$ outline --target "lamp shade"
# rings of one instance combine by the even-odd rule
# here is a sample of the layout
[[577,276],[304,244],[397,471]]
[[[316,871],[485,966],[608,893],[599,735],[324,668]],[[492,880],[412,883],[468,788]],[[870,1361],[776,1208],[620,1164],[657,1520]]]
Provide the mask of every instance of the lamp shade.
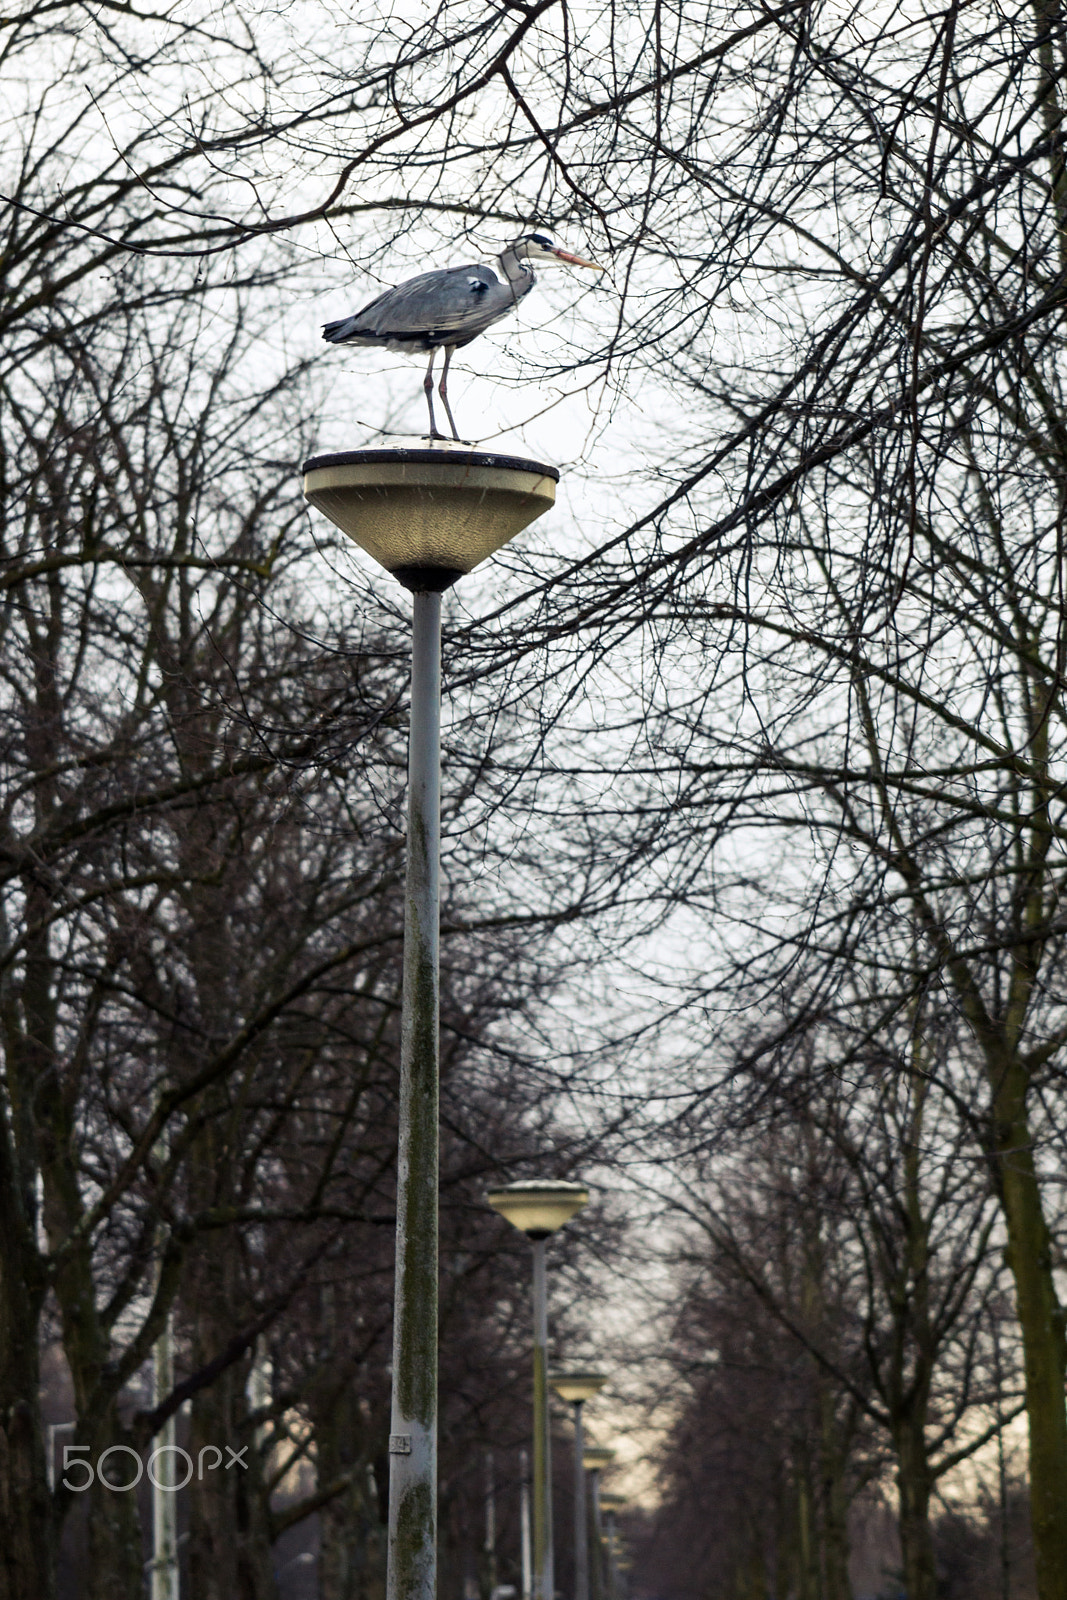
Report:
[[625,1508],[628,1502],[624,1496],[617,1493],[606,1491],[600,1491],[600,1505],[603,1512],[616,1513]]
[[558,470],[523,458],[441,447],[437,448],[372,449],[312,457],[304,465],[304,497],[409,589],[419,592],[442,591],[498,549],[554,504]]
[[563,1400],[569,1403],[579,1403],[590,1399],[602,1389],[607,1381],[607,1376],[604,1372],[593,1369],[574,1370],[570,1371],[554,1371],[550,1373],[549,1380],[552,1387]]
[[614,1449],[605,1447],[587,1446],[583,1452],[583,1466],[588,1471],[600,1471],[611,1465],[615,1458],[616,1453]]
[[587,1188],[579,1183],[551,1180],[529,1180],[514,1183],[488,1192],[487,1202],[516,1227],[533,1239],[542,1239],[556,1231],[588,1203],[589,1195]]

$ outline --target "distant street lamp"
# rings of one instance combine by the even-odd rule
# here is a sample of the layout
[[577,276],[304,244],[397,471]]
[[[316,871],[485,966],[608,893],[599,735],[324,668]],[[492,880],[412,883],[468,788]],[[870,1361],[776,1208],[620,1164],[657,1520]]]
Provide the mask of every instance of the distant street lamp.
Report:
[[589,1192],[582,1184],[550,1180],[520,1181],[488,1192],[488,1203],[531,1240],[533,1248],[534,1369],[533,1378],[534,1422],[533,1507],[533,1600],[555,1600],[552,1528],[551,1455],[548,1401],[546,1240],[589,1202]]
[[608,1600],[619,1600],[619,1558],[617,1524],[617,1513],[626,1506],[625,1496],[615,1493],[602,1492],[600,1496],[600,1505],[607,1522],[607,1567],[608,1577],[607,1592]]
[[601,1474],[614,1462],[616,1451],[608,1447],[586,1446],[583,1455],[583,1465],[590,1478],[590,1493],[594,1539],[593,1544],[595,1555],[592,1565],[592,1600],[605,1600],[603,1549],[604,1537],[601,1510]]
[[550,1381],[557,1394],[572,1406],[574,1415],[574,1548],[575,1570],[574,1600],[589,1600],[588,1523],[588,1512],[585,1477],[582,1409],[584,1402],[599,1393],[607,1381],[607,1375],[599,1370],[585,1369],[551,1374]]
[[432,448],[366,450],[314,457],[304,465],[304,497],[414,594],[397,1185],[397,1210],[386,1600],[434,1600],[436,1591],[439,996],[440,726],[440,594],[554,504],[557,470],[525,459],[441,446]]
[[[150,1566],[150,1600],[179,1600],[180,1588],[177,1519],[177,1418],[173,1413],[158,1431],[154,1465],[150,1459],[149,1474],[152,1485],[152,1542],[153,1556]],[[160,1334],[153,1347],[152,1388],[153,1405],[158,1406],[170,1397],[174,1384],[173,1343],[173,1311],[168,1311]]]

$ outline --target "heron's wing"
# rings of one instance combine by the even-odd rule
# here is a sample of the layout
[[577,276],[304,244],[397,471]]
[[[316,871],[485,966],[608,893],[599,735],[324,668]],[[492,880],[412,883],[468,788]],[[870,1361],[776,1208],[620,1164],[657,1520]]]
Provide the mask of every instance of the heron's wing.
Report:
[[482,264],[421,274],[386,292],[357,313],[355,323],[359,329],[380,337],[424,334],[428,332],[464,331],[495,320],[511,308],[514,299],[489,268]]

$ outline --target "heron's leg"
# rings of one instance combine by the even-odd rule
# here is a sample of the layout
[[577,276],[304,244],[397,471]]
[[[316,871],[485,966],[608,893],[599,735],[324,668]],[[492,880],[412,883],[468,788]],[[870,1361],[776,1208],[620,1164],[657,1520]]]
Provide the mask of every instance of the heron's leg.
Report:
[[433,404],[433,366],[437,348],[432,348],[423,386],[426,396],[429,410],[430,428],[430,439],[441,437],[438,433],[436,427]]
[[447,393],[447,378],[451,359],[455,346],[446,346],[445,351],[444,365],[438,387],[438,391],[446,412],[452,431],[453,438],[458,441],[460,439],[449,404]]

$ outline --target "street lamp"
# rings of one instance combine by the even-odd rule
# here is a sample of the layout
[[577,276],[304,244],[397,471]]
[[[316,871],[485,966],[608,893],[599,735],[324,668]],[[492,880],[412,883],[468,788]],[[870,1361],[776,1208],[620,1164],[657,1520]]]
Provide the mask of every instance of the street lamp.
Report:
[[[155,1468],[149,1461],[149,1475],[152,1485],[152,1560],[150,1564],[150,1600],[179,1600],[180,1584],[177,1520],[177,1441],[176,1416],[172,1414],[157,1433],[158,1444],[154,1452]],[[173,1344],[174,1340],[173,1311],[168,1311],[159,1336],[153,1346],[152,1393],[154,1407],[169,1399],[174,1386]]]
[[397,1183],[397,1207],[386,1600],[434,1600],[436,1585],[439,985],[440,733],[440,594],[554,504],[557,470],[536,462],[462,448],[371,449],[315,457],[304,464],[304,497],[413,593],[412,667]]
[[608,1600],[619,1600],[619,1558],[617,1528],[617,1513],[626,1506],[625,1496],[615,1493],[602,1492],[600,1496],[600,1506],[607,1520],[607,1540]]
[[530,1482],[529,1461],[527,1451],[523,1449],[520,1453],[520,1544],[521,1600],[532,1600],[532,1547],[530,1505]]
[[607,1380],[607,1375],[599,1370],[585,1369],[552,1374],[550,1381],[557,1394],[574,1408],[574,1518],[575,1600],[589,1600],[588,1520],[583,1453],[582,1405],[601,1391]]
[[587,1446],[583,1453],[583,1465],[590,1477],[591,1503],[595,1558],[592,1564],[592,1600],[604,1600],[603,1563],[603,1531],[601,1511],[601,1476],[603,1471],[611,1465],[615,1458],[615,1450],[607,1447]]
[[488,1203],[531,1240],[533,1248],[534,1355],[533,1586],[534,1600],[554,1600],[550,1434],[548,1404],[547,1327],[547,1301],[545,1267],[545,1242],[589,1201],[588,1189],[578,1183],[549,1180],[531,1180],[514,1183],[488,1192]]

